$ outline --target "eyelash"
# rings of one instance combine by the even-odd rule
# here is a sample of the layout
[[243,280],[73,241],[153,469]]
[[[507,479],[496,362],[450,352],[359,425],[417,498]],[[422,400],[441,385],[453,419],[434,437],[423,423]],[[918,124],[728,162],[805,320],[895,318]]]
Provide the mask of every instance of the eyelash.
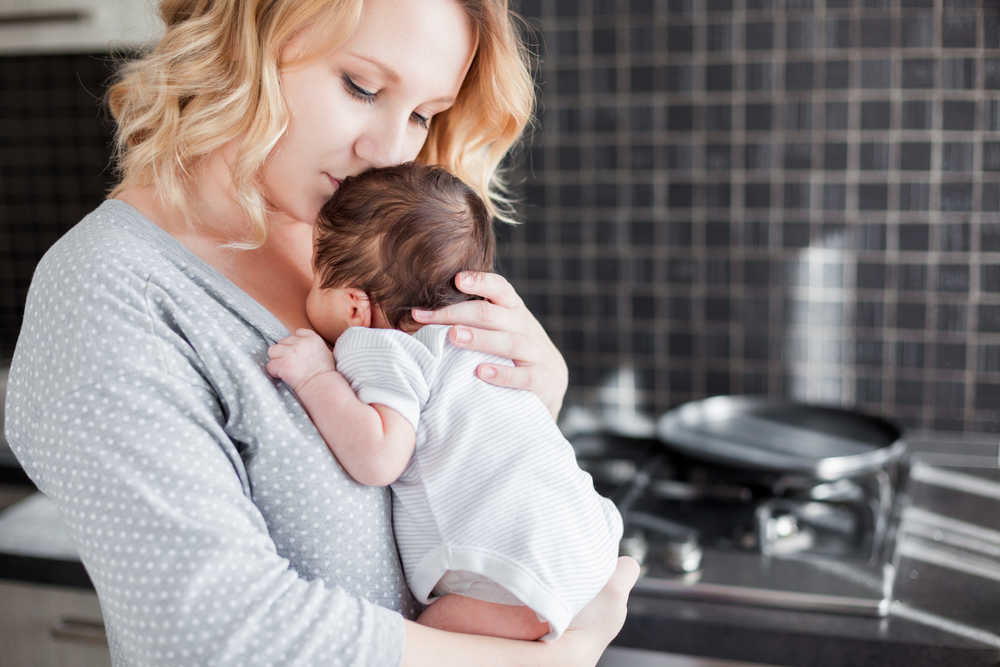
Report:
[[[355,83],[349,76],[344,74],[343,79],[347,92],[353,97],[359,101],[366,104],[374,104],[377,100],[377,94],[364,89]],[[423,129],[428,129],[430,118],[422,116],[414,112],[411,115],[414,122]]]

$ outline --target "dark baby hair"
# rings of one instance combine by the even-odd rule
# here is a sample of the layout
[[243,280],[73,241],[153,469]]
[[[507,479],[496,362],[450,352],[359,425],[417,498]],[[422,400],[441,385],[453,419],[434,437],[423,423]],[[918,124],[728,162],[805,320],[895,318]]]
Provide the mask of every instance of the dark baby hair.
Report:
[[412,322],[411,308],[431,310],[474,298],[458,290],[454,283],[455,274],[463,270],[494,271],[495,237],[488,209],[474,190],[442,167],[409,162],[400,165],[372,170],[345,179],[334,196],[319,213],[313,266],[320,276],[322,289],[353,287],[363,290],[382,311],[391,326],[397,328]]

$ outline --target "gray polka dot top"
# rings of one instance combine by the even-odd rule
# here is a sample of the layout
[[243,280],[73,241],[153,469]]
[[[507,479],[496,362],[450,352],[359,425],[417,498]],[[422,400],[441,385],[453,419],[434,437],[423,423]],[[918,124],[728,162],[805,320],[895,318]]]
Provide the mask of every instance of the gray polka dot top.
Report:
[[405,634],[401,615],[413,618],[419,610],[406,586],[392,534],[390,491],[356,484],[336,462],[291,390],[265,373],[268,346],[288,334],[278,319],[124,201],[106,201],[51,248],[38,266],[32,282],[8,384],[6,436],[28,474],[60,510],[100,597],[114,665],[398,665]]

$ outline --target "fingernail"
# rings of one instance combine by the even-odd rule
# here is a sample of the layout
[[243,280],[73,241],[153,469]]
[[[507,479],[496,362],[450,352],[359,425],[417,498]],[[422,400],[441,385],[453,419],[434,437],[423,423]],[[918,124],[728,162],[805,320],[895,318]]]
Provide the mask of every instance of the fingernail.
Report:
[[433,316],[433,311],[421,310],[415,310],[412,315],[417,319],[429,319]]
[[484,379],[492,379],[496,377],[496,371],[493,367],[485,366],[480,368],[479,376]]
[[472,340],[472,336],[471,331],[463,328],[456,328],[456,341],[462,343],[466,343]]
[[468,288],[474,286],[474,281],[473,277],[469,274],[464,274],[461,280],[463,286]]

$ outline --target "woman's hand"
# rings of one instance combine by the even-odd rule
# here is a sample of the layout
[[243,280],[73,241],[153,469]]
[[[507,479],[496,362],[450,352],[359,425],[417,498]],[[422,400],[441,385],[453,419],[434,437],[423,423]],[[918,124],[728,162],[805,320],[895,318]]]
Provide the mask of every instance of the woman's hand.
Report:
[[454,324],[449,334],[450,341],[458,347],[472,349],[512,359],[515,367],[482,363],[476,372],[482,380],[495,385],[530,390],[541,399],[555,419],[559,413],[568,383],[568,371],[564,360],[540,324],[528,310],[519,296],[503,277],[496,274],[469,271],[456,275],[456,285],[463,292],[483,297],[485,301],[468,301],[443,308],[437,311],[413,311],[413,318],[420,324]]
[[574,653],[579,656],[579,661],[570,663],[574,665],[594,665],[607,647],[621,629],[626,618],[628,596],[640,573],[639,563],[630,557],[620,557],[614,574],[597,596],[575,616],[563,635],[556,643],[564,643],[568,640]]
[[560,638],[553,642],[537,642],[502,639],[493,637],[445,632],[412,622],[407,622],[402,667],[448,667],[475,664],[484,667],[594,667],[610,642],[617,635],[625,621],[629,593],[639,575],[639,564],[630,557],[618,558],[617,569],[607,584],[589,604],[580,611]]

